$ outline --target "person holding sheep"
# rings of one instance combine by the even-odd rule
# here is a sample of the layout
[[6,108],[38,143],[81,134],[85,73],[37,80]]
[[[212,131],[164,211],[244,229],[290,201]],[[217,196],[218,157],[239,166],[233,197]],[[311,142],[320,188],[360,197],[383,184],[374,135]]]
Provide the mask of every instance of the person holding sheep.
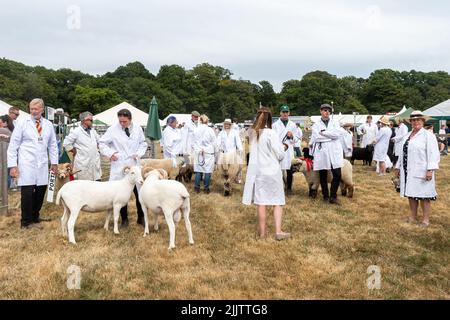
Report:
[[[119,122],[109,128],[99,141],[99,146],[101,154],[109,158],[111,162],[110,181],[119,180],[124,177],[123,168],[127,166],[134,166],[139,165],[140,159],[145,153],[147,149],[147,145],[143,131],[140,126],[132,123],[132,113],[127,109],[121,109],[118,113],[118,118]],[[144,226],[144,218],[142,209],[139,200],[137,188],[135,186],[133,191],[136,198],[136,204],[138,216],[137,223]],[[120,210],[121,218],[121,227],[128,227],[128,216],[127,205]]]

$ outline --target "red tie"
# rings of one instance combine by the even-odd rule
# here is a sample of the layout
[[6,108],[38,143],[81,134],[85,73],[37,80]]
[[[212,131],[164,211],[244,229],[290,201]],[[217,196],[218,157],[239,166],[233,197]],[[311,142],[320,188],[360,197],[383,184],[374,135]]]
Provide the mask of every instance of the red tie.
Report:
[[38,132],[39,136],[41,136],[42,130],[42,128],[40,124],[40,120],[36,120],[36,128]]

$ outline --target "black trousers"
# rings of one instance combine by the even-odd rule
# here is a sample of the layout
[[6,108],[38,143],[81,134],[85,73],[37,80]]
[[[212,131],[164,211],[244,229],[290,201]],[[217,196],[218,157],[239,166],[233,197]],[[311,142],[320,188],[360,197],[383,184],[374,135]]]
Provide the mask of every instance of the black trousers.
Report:
[[26,226],[39,221],[40,210],[43,204],[45,193],[46,193],[47,185],[40,186],[32,185],[30,186],[21,186],[21,226]]
[[293,179],[293,175],[292,166],[290,170],[286,170],[286,177],[287,179],[286,184],[287,184],[286,186],[287,190],[292,190]]
[[327,183],[328,170],[320,170],[319,173],[320,177],[320,181],[322,192],[324,198],[330,198],[330,194],[331,194],[331,198],[336,199],[337,197],[337,191],[339,187],[341,179],[341,168],[336,168],[338,169],[331,169],[333,179],[332,179],[330,191],[328,189],[328,181]]
[[[135,186],[133,191],[136,199],[136,205],[137,209],[138,219],[143,219],[144,216],[142,208],[140,203],[139,200],[138,192],[136,187]],[[122,207],[120,211],[122,221],[127,220],[128,220],[128,216],[127,205],[123,207]]]

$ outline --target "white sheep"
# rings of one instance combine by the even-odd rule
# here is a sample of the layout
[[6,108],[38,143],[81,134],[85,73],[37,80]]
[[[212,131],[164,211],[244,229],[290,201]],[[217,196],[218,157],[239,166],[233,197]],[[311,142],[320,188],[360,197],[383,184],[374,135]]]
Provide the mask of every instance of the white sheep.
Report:
[[114,233],[119,234],[118,223],[120,209],[126,205],[136,184],[143,184],[143,179],[141,173],[141,168],[138,166],[124,168],[125,177],[120,180],[103,182],[84,180],[77,180],[66,183],[60,190],[57,195],[56,204],[59,205],[61,201],[65,209],[61,221],[62,233],[65,238],[68,233],[69,242],[76,244],[74,233],[74,226],[80,211],[95,212],[108,210],[104,227],[107,231],[109,226],[109,220],[114,212]]
[[139,192],[139,198],[144,214],[145,228],[144,233],[144,237],[149,234],[148,219],[148,210],[153,211],[155,220],[154,229],[156,232],[159,228],[158,221],[158,213],[163,213],[168,226],[170,238],[169,245],[169,249],[175,248],[175,222],[178,223],[181,218],[181,210],[183,214],[190,244],[194,244],[192,233],[191,224],[189,219],[190,207],[190,196],[185,186],[180,182],[172,180],[167,180],[167,172],[162,169],[153,170],[150,168],[146,168],[143,173],[145,179],[144,183]]

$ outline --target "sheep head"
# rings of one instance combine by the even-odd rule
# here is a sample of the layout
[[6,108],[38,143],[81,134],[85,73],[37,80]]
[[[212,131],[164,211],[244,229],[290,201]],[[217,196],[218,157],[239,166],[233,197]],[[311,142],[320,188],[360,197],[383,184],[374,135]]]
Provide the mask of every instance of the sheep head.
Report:
[[293,172],[299,172],[303,166],[303,160],[298,158],[293,158],[291,162],[291,167]]
[[128,178],[130,183],[133,184],[143,184],[143,180],[141,172],[141,168],[138,166],[131,166],[133,167],[126,166],[125,168],[124,166],[123,172]]
[[72,174],[72,165],[69,163],[66,163],[62,164],[58,164],[57,175],[58,178],[60,179],[64,179],[70,177],[68,176]]

